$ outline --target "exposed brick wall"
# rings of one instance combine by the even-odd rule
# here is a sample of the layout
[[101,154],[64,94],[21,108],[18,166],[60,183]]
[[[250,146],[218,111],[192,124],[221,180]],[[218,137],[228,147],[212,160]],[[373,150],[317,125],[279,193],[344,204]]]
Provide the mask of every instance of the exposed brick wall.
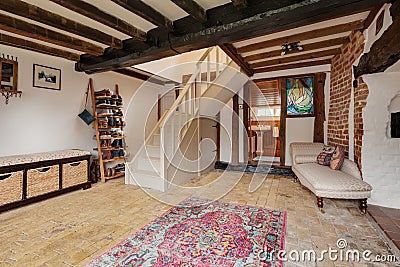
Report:
[[361,155],[362,139],[364,132],[363,120],[362,113],[363,108],[366,106],[366,100],[368,96],[369,92],[367,84],[366,85],[360,77],[358,80],[359,86],[355,89],[354,94],[355,103],[354,106],[354,151],[355,161],[358,165],[361,170]]
[[[352,83],[352,67],[354,62],[363,53],[364,45],[364,36],[360,31],[356,31],[350,34],[350,41],[342,50],[341,54],[337,55],[332,59],[331,72],[330,97],[328,124],[328,143],[331,145],[341,145],[345,147],[346,153],[348,156],[349,146],[349,127],[348,123]],[[363,130],[362,109],[365,105],[368,94],[368,87],[362,82],[359,87],[355,89],[355,95],[354,118],[355,123],[354,127],[355,141],[355,160],[359,165],[361,160],[361,150]]]

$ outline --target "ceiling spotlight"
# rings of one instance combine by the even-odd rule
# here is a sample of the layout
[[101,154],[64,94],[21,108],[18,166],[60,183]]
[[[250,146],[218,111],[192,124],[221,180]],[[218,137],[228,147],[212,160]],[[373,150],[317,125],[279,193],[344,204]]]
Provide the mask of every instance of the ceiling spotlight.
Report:
[[298,43],[300,42],[294,42],[292,43],[284,44],[280,47],[282,47],[282,51],[281,54],[282,56],[286,54],[291,51],[302,51],[303,49],[303,47]]

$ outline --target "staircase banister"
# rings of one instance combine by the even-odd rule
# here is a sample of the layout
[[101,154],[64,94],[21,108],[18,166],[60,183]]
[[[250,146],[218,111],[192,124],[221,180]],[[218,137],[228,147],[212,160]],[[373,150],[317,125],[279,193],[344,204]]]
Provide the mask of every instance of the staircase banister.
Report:
[[[202,70],[198,69],[195,71],[197,72],[192,74],[189,80],[182,89],[182,91],[174,102],[170,109],[171,110],[175,110],[179,105],[185,95],[188,91],[192,83],[194,82],[197,75],[197,74]],[[150,140],[157,130],[165,120],[166,115],[167,116],[168,112],[167,112],[162,115],[162,116],[158,121],[157,123],[146,139],[144,145],[146,145]],[[196,65],[197,67],[200,62],[200,64],[204,61],[214,48],[215,47],[211,47],[206,50],[200,58],[198,62],[197,61]]]

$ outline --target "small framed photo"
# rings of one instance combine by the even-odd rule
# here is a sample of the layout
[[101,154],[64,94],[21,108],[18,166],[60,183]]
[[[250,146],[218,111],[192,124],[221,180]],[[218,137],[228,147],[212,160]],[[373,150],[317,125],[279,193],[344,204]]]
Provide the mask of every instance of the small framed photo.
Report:
[[43,88],[48,89],[57,90],[61,90],[61,69],[58,69],[50,67],[34,64],[33,67],[33,87]]

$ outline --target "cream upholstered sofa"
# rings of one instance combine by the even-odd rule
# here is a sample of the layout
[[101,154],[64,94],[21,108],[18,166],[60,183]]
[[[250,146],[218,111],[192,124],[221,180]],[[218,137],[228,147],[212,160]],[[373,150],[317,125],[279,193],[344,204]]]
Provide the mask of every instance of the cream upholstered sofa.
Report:
[[360,208],[363,213],[365,213],[367,208],[367,200],[371,195],[372,187],[367,183],[363,181],[358,168],[356,164],[348,159],[344,159],[343,165],[340,170],[333,170],[328,166],[319,165],[317,162],[317,157],[325,145],[321,143],[311,143],[297,142],[290,144],[290,153],[292,161],[292,170],[295,175],[295,180],[300,180],[301,184],[305,186],[317,196],[318,206],[322,211],[323,205],[323,198],[348,199],[360,199]]

